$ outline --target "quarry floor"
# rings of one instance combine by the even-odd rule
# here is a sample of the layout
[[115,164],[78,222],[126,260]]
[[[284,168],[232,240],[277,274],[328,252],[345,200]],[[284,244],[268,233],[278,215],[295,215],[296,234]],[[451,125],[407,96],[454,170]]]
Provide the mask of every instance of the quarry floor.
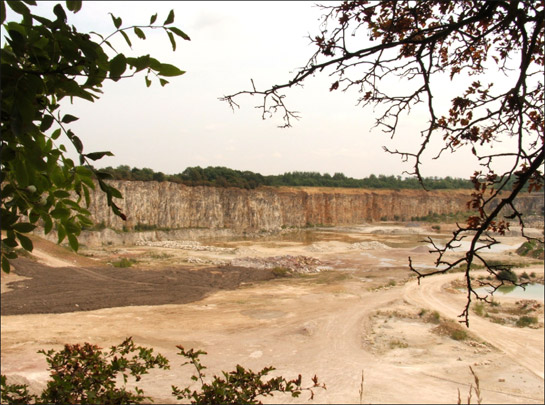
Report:
[[[40,349],[61,349],[65,343],[91,342],[107,349],[131,335],[137,345],[152,347],[171,361],[171,370],[152,371],[137,384],[158,403],[175,403],[170,393],[170,385],[187,386],[194,371],[188,366],[180,367],[183,359],[177,356],[176,345],[203,350],[209,354],[202,359],[209,377],[240,364],[255,371],[272,364],[276,369],[273,374],[293,378],[302,373],[304,384],[309,385],[315,373],[328,390],[316,389],[312,402],[304,392],[300,399],[281,394],[260,399],[265,403],[456,403],[459,394],[466,403],[471,384],[476,385],[469,367],[477,374],[483,403],[544,403],[544,353],[543,300],[538,314],[540,328],[519,328],[497,324],[471,313],[468,340],[456,340],[435,332],[437,325],[427,322],[422,314],[437,311],[442,319],[457,320],[464,307],[465,294],[449,286],[461,273],[426,278],[418,284],[407,268],[409,255],[419,267],[432,266],[434,259],[423,241],[428,234],[442,241],[448,237],[449,225],[441,224],[441,232],[433,231],[428,225],[374,224],[362,226],[306,229],[237,240],[201,240],[197,247],[113,246],[81,249],[80,255],[36,237],[33,257],[18,259],[11,274],[2,274],[1,367],[9,382],[25,383],[38,392],[48,378],[47,365]],[[270,270],[230,265],[233,259],[285,256],[318,258],[321,272],[282,277]],[[524,241],[519,237],[504,237],[500,248],[489,253],[490,258],[525,264],[515,272],[534,272],[543,277],[543,262],[520,257],[512,252]],[[117,268],[107,264],[125,258],[134,262],[130,268]],[[495,296],[502,303],[515,299]],[[472,402],[478,402],[473,390]]]

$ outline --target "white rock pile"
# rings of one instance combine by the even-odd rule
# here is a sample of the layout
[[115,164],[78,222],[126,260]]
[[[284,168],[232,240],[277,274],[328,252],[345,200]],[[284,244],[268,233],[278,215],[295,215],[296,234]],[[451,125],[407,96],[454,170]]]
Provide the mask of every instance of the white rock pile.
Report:
[[139,246],[159,247],[177,249],[196,251],[221,252],[224,253],[232,253],[236,252],[237,248],[226,248],[204,245],[199,242],[195,241],[177,241],[168,240],[164,241],[140,241],[135,244]]
[[231,266],[249,267],[263,269],[272,269],[278,267],[289,269],[291,272],[303,274],[314,273],[329,269],[327,266],[323,266],[321,261],[315,258],[300,255],[298,256],[284,255],[286,256],[277,256],[264,258],[252,257],[238,258],[231,261]]

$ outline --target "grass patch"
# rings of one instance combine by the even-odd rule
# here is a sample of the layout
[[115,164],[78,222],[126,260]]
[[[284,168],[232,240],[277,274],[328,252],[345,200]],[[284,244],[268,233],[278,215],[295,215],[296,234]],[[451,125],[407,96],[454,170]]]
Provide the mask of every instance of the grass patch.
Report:
[[535,240],[531,240],[523,243],[515,252],[521,256],[534,258],[538,259],[544,259],[544,244],[539,241]]
[[283,267],[274,267],[272,270],[272,273],[276,279],[277,278],[291,277],[293,274],[289,268]]
[[126,268],[130,267],[134,264],[137,263],[137,260],[131,258],[131,259],[126,258],[122,258],[118,261],[110,263],[115,267],[118,268]]
[[517,320],[515,325],[520,328],[527,327],[534,325],[537,325],[538,321],[537,317],[523,315],[525,316],[522,316]]
[[450,320],[441,320],[438,325],[438,326],[432,329],[432,332],[437,334],[441,336],[447,336],[454,340],[459,341],[464,341],[468,339],[469,335],[467,331],[458,322]]
[[174,257],[174,255],[166,253],[161,253],[151,252],[153,253],[149,253],[148,256],[149,257],[153,259],[166,259]]
[[409,345],[405,342],[398,339],[392,339],[394,340],[390,340],[389,345],[390,349],[403,348],[407,348],[408,346]]
[[473,304],[472,309],[474,313],[489,320],[494,323],[511,326],[538,328],[540,327],[536,313],[542,310],[542,304],[535,300],[521,300],[514,303],[507,303],[501,304],[496,301],[491,301],[490,303],[480,302]]

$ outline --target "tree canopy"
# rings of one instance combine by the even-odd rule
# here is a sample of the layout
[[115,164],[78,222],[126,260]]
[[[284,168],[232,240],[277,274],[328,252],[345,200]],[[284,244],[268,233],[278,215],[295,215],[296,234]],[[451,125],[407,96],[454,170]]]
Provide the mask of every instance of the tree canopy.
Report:
[[[416,189],[422,187],[416,178],[402,178],[401,176],[371,175],[361,179],[352,178],[340,173],[329,174],[310,171],[296,171],[275,175],[264,175],[250,171],[244,171],[232,169],[225,167],[210,167],[203,168],[199,166],[186,168],[183,172],[176,174],[165,174],[161,172],[156,172],[150,168],[131,168],[127,165],[121,165],[115,168],[107,167],[100,171],[110,174],[112,179],[117,180],[148,181],[168,181],[193,186],[232,187],[248,189],[254,189],[261,186],[287,186],[359,188],[382,189]],[[469,189],[474,186],[468,179],[454,178],[448,176],[444,178],[432,177],[423,178],[428,189]]]
[[[417,1],[345,1],[340,4],[322,6],[324,13],[317,35],[309,37],[316,50],[305,63],[288,81],[263,90],[256,88],[252,80],[252,88],[222,97],[233,109],[240,106],[236,101],[242,94],[261,95],[264,101],[257,106],[265,118],[280,112],[283,122],[282,127],[290,127],[299,114],[287,105],[285,90],[302,84],[315,75],[327,75],[332,78],[329,91],[356,91],[358,104],[376,111],[376,126],[392,137],[398,136],[401,126],[422,103],[428,119],[421,121],[420,142],[411,150],[384,149],[388,153],[395,154],[413,163],[412,174],[425,186],[421,173],[424,153],[429,152],[435,141],[441,145],[434,158],[440,160],[445,153],[469,149],[479,162],[471,179],[475,190],[468,207],[479,212],[459,227],[445,247],[433,243],[437,269],[430,271],[414,268],[409,260],[410,269],[420,277],[446,272],[460,265],[465,267],[468,292],[467,304],[461,316],[467,325],[471,297],[481,298],[470,284],[470,270],[473,263],[481,264],[495,276],[503,269],[488,263],[480,252],[499,242],[494,236],[504,234],[511,226],[509,220],[515,220],[524,233],[524,217],[512,204],[527,184],[529,193],[539,191],[543,185],[544,139],[544,40],[545,2],[529,0],[496,1],[470,0],[451,2],[435,0]],[[446,254],[463,239],[471,241],[467,253],[455,260],[448,260]],[[447,104],[439,101],[447,89],[455,93]],[[514,146],[509,151],[498,151],[493,148],[503,142]],[[507,169],[499,170],[497,164],[500,160]]]
[[[95,188],[95,180],[107,196],[108,204],[116,215],[126,218],[113,199],[122,197],[119,191],[104,181],[108,174],[92,168],[90,163],[112,153],[107,151],[86,152],[80,139],[68,126],[79,117],[60,112],[62,104],[77,97],[92,102],[99,99],[103,82],[109,80],[116,82],[143,72],[146,86],[150,86],[154,78],[163,86],[169,82],[166,78],[186,73],[173,65],[161,62],[149,55],[127,56],[110,43],[112,36],[121,35],[129,47],[133,46],[129,36],[134,36],[139,40],[146,40],[145,30],[160,29],[165,32],[174,51],[176,47],[175,36],[190,40],[188,35],[172,25],[175,17],[172,9],[162,24],[157,22],[157,14],[152,15],[148,23],[132,26],[123,26],[122,19],[110,13],[114,28],[111,33],[104,35],[95,32],[83,33],[68,23],[67,11],[59,3],[53,7],[54,21],[33,13],[30,8],[37,5],[35,1],[1,1],[0,21],[6,42],[2,49],[1,68],[1,144],[0,148],[2,194],[1,198],[2,270],[8,272],[10,267],[9,261],[17,257],[15,249],[19,246],[30,252],[34,246],[25,234],[32,231],[42,220],[46,234],[56,228],[59,243],[66,238],[73,249],[78,250],[77,237],[84,226],[90,225],[90,213],[84,206],[89,204],[89,190]],[[79,154],[79,163],[66,156],[67,148],[62,142],[69,142]],[[82,1],[66,1],[66,9],[73,13],[80,12]],[[6,4],[21,21],[6,21]]]

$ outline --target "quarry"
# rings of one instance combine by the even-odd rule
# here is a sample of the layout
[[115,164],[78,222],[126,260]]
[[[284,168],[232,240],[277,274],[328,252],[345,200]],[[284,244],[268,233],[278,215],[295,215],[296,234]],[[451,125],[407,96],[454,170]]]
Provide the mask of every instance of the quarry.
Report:
[[[495,308],[472,307],[469,329],[458,322],[467,296],[459,284],[464,273],[455,272],[423,279],[419,284],[408,268],[408,257],[420,268],[434,268],[434,258],[425,237],[446,243],[455,228],[455,215],[465,212],[470,191],[379,190],[271,187],[252,190],[206,187],[189,187],[171,183],[125,181],[115,184],[126,198],[118,203],[129,219],[124,223],[109,212],[103,195],[92,194],[91,212],[98,227],[82,232],[78,255],[55,243],[56,237],[38,232],[33,236],[34,252],[15,261],[11,274],[2,274],[2,372],[13,382],[28,384],[37,393],[49,378],[44,357],[37,350],[62,348],[65,343],[91,342],[105,349],[132,335],[135,342],[169,358],[171,370],[152,370],[137,384],[158,403],[175,403],[169,387],[190,384],[191,372],[176,355],[176,345],[207,351],[203,360],[209,377],[240,364],[255,371],[272,364],[275,374],[294,379],[300,373],[307,384],[315,374],[328,388],[316,390],[314,399],[279,394],[261,399],[264,403],[456,403],[459,393],[464,403],[474,382],[470,366],[479,378],[482,403],[544,403],[544,321],[543,298],[524,299],[495,294]],[[511,264],[515,273],[535,284],[543,284],[543,259],[517,255],[516,251],[525,240],[514,226],[485,257]],[[531,218],[526,234],[543,236],[543,195],[521,199],[517,207]],[[522,328],[507,320],[524,313],[537,321]],[[484,270],[475,269],[474,280],[488,276]]]

